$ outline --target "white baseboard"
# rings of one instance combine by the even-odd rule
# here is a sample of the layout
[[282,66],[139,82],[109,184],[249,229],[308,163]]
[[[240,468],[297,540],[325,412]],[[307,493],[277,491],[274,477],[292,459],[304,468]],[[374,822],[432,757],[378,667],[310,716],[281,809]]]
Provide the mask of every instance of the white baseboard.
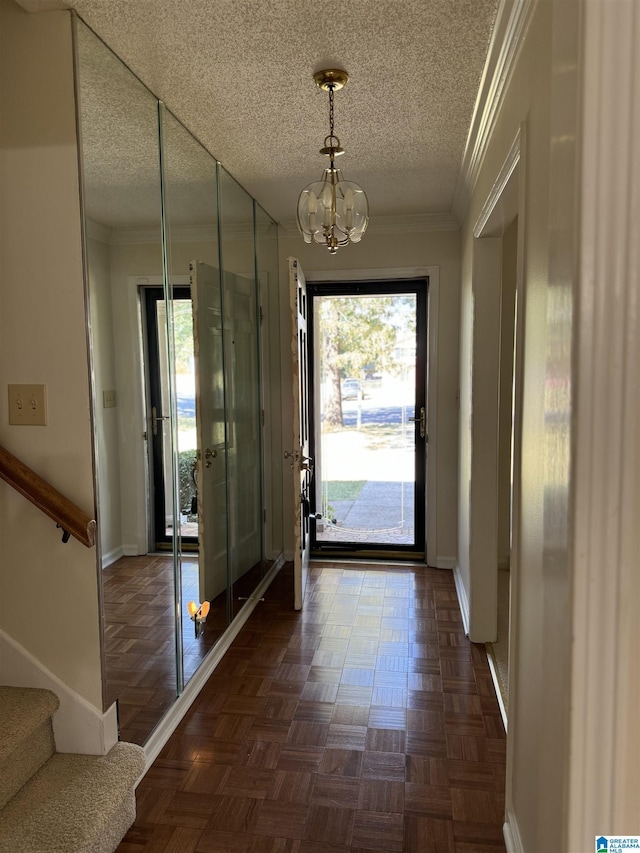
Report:
[[276,561],[215,646],[189,681],[182,693],[154,730],[144,746],[147,770],[149,768],[179,724],[192,704],[246,622],[275,577],[285,563],[284,557],[282,554]]
[[140,554],[144,554],[147,552],[144,550],[140,551],[140,546],[137,544],[130,545],[124,544],[122,547],[123,556],[139,556]]
[[105,755],[118,740],[116,712],[114,704],[104,714],[62,681],[8,634],[0,629],[0,683],[11,686],[49,689],[58,696],[61,705],[53,717],[53,727],[57,751],[65,753],[76,753],[98,755]]
[[436,568],[453,570],[456,564],[456,561],[454,557],[441,556],[437,556],[435,566]]
[[503,829],[503,834],[507,853],[524,853],[524,848],[521,839],[516,818],[512,810],[508,808]]
[[286,550],[283,552],[284,560],[287,562],[292,562],[294,559],[294,554],[293,550]]
[[508,722],[507,711],[505,707],[500,686],[500,682],[495,661],[492,653],[487,648],[487,657],[493,683],[504,727],[506,733],[508,730]]
[[102,554],[102,569],[104,570],[115,562],[123,556],[125,555],[124,549],[121,545],[111,550]]
[[468,598],[459,567],[456,561],[453,569],[455,585],[459,603],[465,634],[469,636],[470,615]]

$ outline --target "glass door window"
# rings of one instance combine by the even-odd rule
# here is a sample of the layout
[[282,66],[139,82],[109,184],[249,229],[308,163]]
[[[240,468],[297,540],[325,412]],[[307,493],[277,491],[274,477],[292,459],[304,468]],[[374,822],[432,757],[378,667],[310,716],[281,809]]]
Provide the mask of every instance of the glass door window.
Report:
[[339,286],[315,285],[311,287],[313,321],[313,429],[315,550],[370,550],[424,552],[425,508],[425,420],[426,284],[410,284],[401,290],[377,285]]

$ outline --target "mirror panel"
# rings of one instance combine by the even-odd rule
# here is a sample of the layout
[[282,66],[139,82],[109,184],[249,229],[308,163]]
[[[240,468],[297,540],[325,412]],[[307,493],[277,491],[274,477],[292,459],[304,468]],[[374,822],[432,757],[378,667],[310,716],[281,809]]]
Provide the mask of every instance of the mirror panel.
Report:
[[[100,580],[103,609],[105,708],[118,701],[121,739],[143,744],[264,576],[265,569],[283,553],[279,303],[277,225],[90,30],[74,15],[81,146],[88,317],[92,357],[92,383]],[[208,601],[212,607],[199,633],[187,605]],[[261,325],[261,307],[268,320]]]
[[[184,683],[188,681],[208,652],[227,627],[229,615],[227,567],[227,466],[222,302],[220,289],[216,162],[173,115],[161,105],[162,126],[163,177],[168,266],[171,272],[173,336],[176,396],[181,554],[181,618]],[[197,633],[188,612],[188,602],[198,603],[210,602],[210,612]]]
[[[164,316],[156,302],[154,315],[143,311],[146,290],[154,286],[162,291],[162,270],[160,166],[156,99],[98,38],[81,21],[76,21],[77,69],[84,188],[85,244],[92,360],[98,533],[104,615],[105,707],[118,700],[121,738],[142,744],[177,697],[178,683],[175,649],[180,639],[176,633],[174,563],[171,552],[157,554],[153,526],[154,509],[150,496],[155,482],[148,461],[158,449],[161,477],[167,478],[166,449],[171,443],[166,399],[157,399],[154,421],[149,399],[151,381],[150,360],[154,361],[160,395],[169,373]],[[173,527],[171,500],[162,503],[162,527]]]
[[232,617],[236,614],[263,576],[262,446],[262,421],[259,357],[259,315],[255,270],[254,209],[252,197],[219,165],[219,188],[221,232],[221,261],[223,296],[225,356],[225,381],[227,404],[227,430],[229,499],[229,519],[228,536],[230,581],[232,588]]

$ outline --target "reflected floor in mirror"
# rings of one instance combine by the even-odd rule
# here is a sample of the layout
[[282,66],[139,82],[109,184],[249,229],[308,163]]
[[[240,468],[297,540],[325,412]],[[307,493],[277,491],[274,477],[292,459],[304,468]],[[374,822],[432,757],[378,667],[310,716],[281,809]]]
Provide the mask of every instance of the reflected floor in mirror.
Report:
[[420,567],[341,566],[336,563],[313,563],[303,611],[293,612],[293,572],[282,569],[137,789],[137,819],[118,849],[122,853],[178,849],[182,853],[381,853],[388,850],[403,853],[497,853],[505,850],[502,834],[506,739],[484,648],[468,642],[462,627],[452,573]]
[[[173,558],[169,555],[122,557],[103,571],[104,626],[106,665],[106,697],[108,705],[118,699],[120,734],[122,740],[142,745],[176,699],[177,689],[175,658],[175,608]],[[227,627],[226,593],[222,594],[212,603],[203,634],[196,640],[194,626],[185,607],[190,600],[198,601],[198,559],[182,556],[182,633],[184,680],[189,680]],[[261,574],[259,566],[255,566],[234,585],[234,616],[243,602],[237,599],[251,593],[259,581]]]

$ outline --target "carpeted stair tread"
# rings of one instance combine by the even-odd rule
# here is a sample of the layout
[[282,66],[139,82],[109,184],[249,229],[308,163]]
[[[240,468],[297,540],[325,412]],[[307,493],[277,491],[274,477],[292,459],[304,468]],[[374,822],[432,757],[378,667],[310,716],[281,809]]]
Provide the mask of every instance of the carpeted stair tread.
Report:
[[0,686],[0,764],[13,752],[59,708],[59,698],[51,691],[35,688],[23,688]]
[[144,752],[140,747],[126,743],[117,743],[106,756],[55,754],[0,812],[0,853],[109,853],[115,850],[135,817],[135,799],[132,788],[145,769]]

